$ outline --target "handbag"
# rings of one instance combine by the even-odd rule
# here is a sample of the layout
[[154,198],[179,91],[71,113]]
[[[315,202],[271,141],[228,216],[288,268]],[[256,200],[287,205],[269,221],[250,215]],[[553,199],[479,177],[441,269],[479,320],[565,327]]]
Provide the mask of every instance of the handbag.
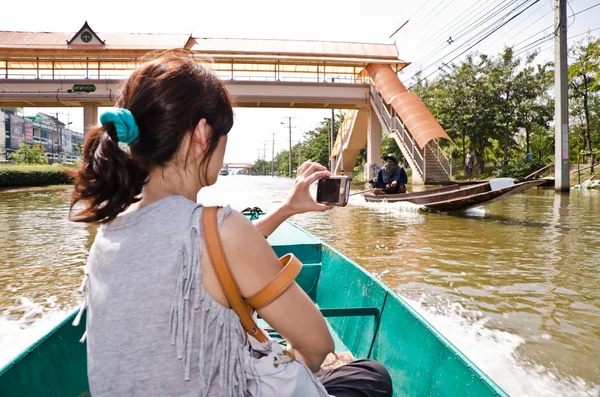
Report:
[[279,258],[283,268],[274,279],[249,298],[243,298],[226,259],[219,233],[217,219],[217,207],[205,207],[203,217],[202,228],[208,255],[216,276],[231,307],[239,318],[246,337],[246,345],[250,350],[244,361],[244,367],[247,377],[247,395],[255,397],[330,397],[325,388],[308,367],[294,356],[290,344],[286,350],[276,341],[270,338],[257,324],[253,315],[255,311],[267,305],[279,296],[294,282],[302,267],[301,263],[292,253]]

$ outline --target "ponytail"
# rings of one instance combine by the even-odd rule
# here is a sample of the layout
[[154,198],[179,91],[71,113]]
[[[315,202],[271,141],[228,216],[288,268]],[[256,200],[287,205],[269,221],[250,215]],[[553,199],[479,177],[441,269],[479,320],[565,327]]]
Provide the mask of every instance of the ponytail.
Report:
[[[120,134],[116,133],[120,126],[118,122],[110,120],[102,126],[90,131],[84,145],[83,162],[80,168],[72,173],[75,187],[73,191],[70,209],[70,219],[77,222],[94,222],[105,223],[110,221],[136,201],[149,174],[146,167],[120,148],[118,144]],[[84,201],[85,208],[73,215],[73,208],[78,201]]]
[[[75,185],[72,197],[70,217],[73,221],[106,223],[140,199],[142,188],[148,179],[150,170],[165,167],[176,155],[181,148],[183,142],[197,126],[201,119],[205,119],[212,131],[207,140],[207,145],[198,164],[199,179],[207,184],[207,166],[221,139],[231,130],[234,120],[231,99],[224,84],[213,71],[197,62],[186,52],[166,51],[155,58],[142,62],[124,82],[117,97],[116,109],[103,113],[100,118],[102,126],[89,132],[86,137],[82,164],[76,172],[71,173]],[[120,148],[119,144],[128,144],[130,150],[126,152]]]

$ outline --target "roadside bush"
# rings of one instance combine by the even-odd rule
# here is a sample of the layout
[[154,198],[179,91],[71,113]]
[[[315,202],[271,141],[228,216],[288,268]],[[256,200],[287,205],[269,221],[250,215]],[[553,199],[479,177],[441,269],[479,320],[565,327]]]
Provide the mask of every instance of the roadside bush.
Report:
[[54,165],[0,165],[0,187],[35,186],[53,185],[62,184],[71,184],[71,178],[66,174],[65,170],[62,166]]
[[39,164],[43,165],[48,163],[48,159],[44,149],[41,145],[37,144],[28,144],[24,142],[20,145],[19,149],[10,155],[10,160],[17,164]]
[[508,177],[516,179],[521,179],[530,174],[546,166],[545,162],[541,160],[527,160],[523,159],[515,162],[512,162],[499,168],[493,172],[495,177]]

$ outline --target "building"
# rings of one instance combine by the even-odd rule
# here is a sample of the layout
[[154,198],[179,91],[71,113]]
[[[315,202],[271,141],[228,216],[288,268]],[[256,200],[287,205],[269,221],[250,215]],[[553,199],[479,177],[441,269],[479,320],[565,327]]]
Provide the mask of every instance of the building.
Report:
[[7,161],[10,155],[20,147],[22,143],[33,144],[40,144],[48,154],[49,163],[57,162],[60,158],[62,162],[73,162],[80,158],[80,149],[83,144],[83,134],[70,129],[56,117],[43,113],[38,113],[34,116],[23,116],[23,108],[0,108],[0,162]]

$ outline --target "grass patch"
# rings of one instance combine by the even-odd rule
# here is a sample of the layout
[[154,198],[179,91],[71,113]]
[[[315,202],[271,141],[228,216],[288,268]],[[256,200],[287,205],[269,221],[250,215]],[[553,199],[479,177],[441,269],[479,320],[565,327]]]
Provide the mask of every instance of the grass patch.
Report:
[[65,173],[69,168],[58,165],[0,165],[0,187],[4,188],[9,187],[45,186],[50,185],[71,184],[71,178]]

